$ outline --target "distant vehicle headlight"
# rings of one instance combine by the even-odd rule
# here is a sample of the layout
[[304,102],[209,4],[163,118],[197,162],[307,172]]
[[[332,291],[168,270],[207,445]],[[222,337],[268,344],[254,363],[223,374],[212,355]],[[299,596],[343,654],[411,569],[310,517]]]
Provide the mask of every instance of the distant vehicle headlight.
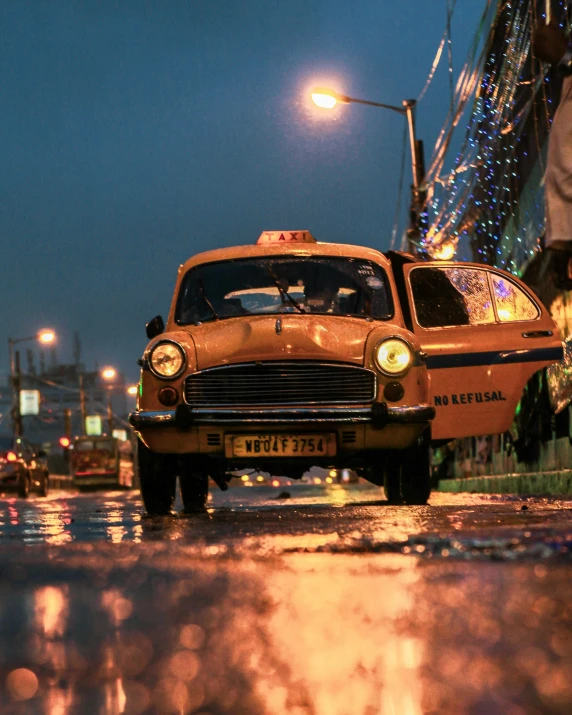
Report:
[[413,359],[413,353],[409,345],[404,341],[398,338],[388,338],[377,345],[374,352],[374,358],[380,370],[389,375],[397,375],[406,371],[412,363]]
[[173,378],[178,376],[182,371],[185,365],[185,354],[183,348],[175,342],[161,342],[154,347],[151,352],[149,358],[149,363],[152,371],[158,376],[162,378]]

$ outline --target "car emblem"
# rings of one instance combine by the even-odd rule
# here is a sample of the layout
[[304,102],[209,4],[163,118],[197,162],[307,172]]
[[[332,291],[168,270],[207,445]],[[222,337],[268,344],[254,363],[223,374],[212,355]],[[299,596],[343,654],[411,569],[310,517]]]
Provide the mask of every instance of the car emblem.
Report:
[[276,334],[280,335],[282,332],[282,320],[279,318],[277,318],[275,326]]

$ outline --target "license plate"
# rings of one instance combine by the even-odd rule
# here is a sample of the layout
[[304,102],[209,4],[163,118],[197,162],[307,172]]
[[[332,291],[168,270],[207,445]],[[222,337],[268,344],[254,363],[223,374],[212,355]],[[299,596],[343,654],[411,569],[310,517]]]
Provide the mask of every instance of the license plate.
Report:
[[266,434],[249,434],[247,435],[229,435],[232,456],[239,457],[298,457],[331,456],[336,454],[336,434],[310,434],[288,435]]

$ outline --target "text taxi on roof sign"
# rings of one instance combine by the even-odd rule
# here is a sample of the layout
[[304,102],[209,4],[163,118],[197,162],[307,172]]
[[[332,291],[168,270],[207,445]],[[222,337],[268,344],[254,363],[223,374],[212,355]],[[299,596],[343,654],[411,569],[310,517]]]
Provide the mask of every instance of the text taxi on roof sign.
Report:
[[307,230],[293,231],[264,231],[254,245],[218,249],[196,255],[180,267],[166,326],[159,315],[147,325],[148,344],[141,360],[141,380],[137,408],[129,417],[139,437],[139,468],[142,497],[148,513],[169,513],[174,501],[177,475],[186,511],[205,508],[209,476],[224,490],[235,471],[251,468],[297,479],[311,466],[354,470],[362,477],[385,488],[387,498],[394,503],[424,504],[430,495],[429,445],[469,435],[500,433],[508,430],[527,379],[536,371],[562,358],[562,344],[555,324],[537,297],[520,280],[501,270],[476,263],[421,262],[402,252],[381,253],[365,246],[318,243]]

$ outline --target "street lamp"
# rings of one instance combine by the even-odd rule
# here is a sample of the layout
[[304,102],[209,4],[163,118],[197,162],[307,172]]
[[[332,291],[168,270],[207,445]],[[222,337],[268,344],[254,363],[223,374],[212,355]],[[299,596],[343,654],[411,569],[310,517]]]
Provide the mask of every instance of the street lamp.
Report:
[[20,360],[19,351],[14,350],[14,345],[24,342],[36,340],[41,344],[46,345],[52,344],[56,339],[56,333],[52,329],[44,328],[37,332],[35,335],[22,338],[8,338],[12,408],[11,412],[14,436],[20,436],[22,433],[22,420],[20,412],[20,397],[21,381]]
[[127,388],[127,394],[131,395],[132,396],[136,396],[138,392],[138,385],[132,385]]
[[107,390],[107,397],[108,395],[107,406],[108,429],[110,437],[113,433],[113,420],[112,399],[113,381],[117,375],[116,370],[112,367],[107,366],[101,370],[101,377],[108,383]]
[[408,231],[408,240],[410,253],[416,254],[418,245],[422,234],[426,229],[426,220],[422,217],[423,209],[426,199],[426,189],[422,187],[425,172],[422,140],[416,139],[414,110],[416,105],[416,100],[403,100],[402,107],[359,99],[342,94],[329,89],[320,88],[313,90],[311,95],[314,102],[319,108],[331,109],[338,103],[343,104],[356,103],[390,110],[405,116],[408,123],[412,170],[412,190],[410,224]]

